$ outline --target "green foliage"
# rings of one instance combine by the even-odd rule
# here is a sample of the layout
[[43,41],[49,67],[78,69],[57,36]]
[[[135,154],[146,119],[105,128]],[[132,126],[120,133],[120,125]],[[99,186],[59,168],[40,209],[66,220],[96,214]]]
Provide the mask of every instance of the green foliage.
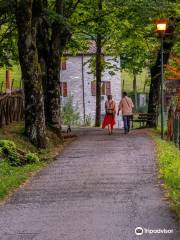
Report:
[[[84,39],[87,39],[96,41],[96,35],[100,33],[102,37],[103,47],[103,53],[115,56],[121,56],[121,67],[137,75],[141,72],[144,67],[151,67],[156,59],[157,51],[159,48],[159,41],[155,33],[155,27],[154,20],[160,18],[174,18],[178,17],[179,11],[179,5],[178,1],[172,1],[164,0],[162,1],[146,0],[141,1],[137,0],[130,0],[126,1],[120,0],[101,0],[102,4],[102,10],[98,9],[99,0],[92,1],[90,0],[85,0],[80,2],[76,11],[71,19],[71,23],[74,27],[74,31],[73,40],[82,41],[83,35],[84,33]],[[178,47],[176,43],[176,50]]]
[[63,123],[67,125],[77,125],[80,119],[79,113],[78,113],[77,109],[78,108],[74,109],[73,104],[73,97],[71,96],[72,97],[68,97],[67,100],[62,109],[62,113]]
[[26,161],[28,164],[37,163],[39,162],[39,158],[37,154],[35,153],[33,153],[29,152],[28,154],[27,152],[25,159],[26,157]]
[[[36,163],[23,165],[19,166],[11,166],[8,160],[3,153],[0,146],[0,201],[8,195],[12,191],[26,181],[34,173],[39,170],[43,167],[47,165],[47,163],[52,161],[57,155],[57,148],[59,153],[63,148],[63,144],[55,132],[47,129],[47,136],[49,140],[47,149],[40,150],[30,143],[23,133],[24,131],[24,122],[19,123],[14,123],[1,129],[0,130],[0,139],[8,139],[16,143],[16,148],[18,153],[24,156],[23,159],[25,162],[27,154],[28,153],[32,152],[37,154],[41,160]],[[24,149],[23,150],[18,149]]]
[[2,151],[5,155],[11,154],[12,152],[16,151],[16,146],[14,142],[9,140],[0,140],[0,147]]
[[[150,75],[148,70],[149,69],[145,68],[137,76],[137,92],[146,92],[146,94],[149,90]],[[133,92],[133,75],[131,71],[123,70],[121,73],[122,80],[123,90],[127,92]]]
[[12,166],[18,166],[22,165],[21,159],[17,152],[17,149],[15,143],[9,140],[0,140],[0,147],[4,156],[8,159],[9,164]]
[[157,150],[159,162],[160,174],[163,179],[164,179],[165,185],[168,191],[170,199],[171,199],[176,210],[178,214],[179,220],[180,218],[180,151],[172,144],[166,141],[163,141],[156,137],[155,136],[155,140],[157,145]]
[[2,157],[3,153],[3,151],[1,147],[0,149],[0,159]]
[[7,140],[0,140],[0,146],[1,156],[6,158],[8,162],[11,166],[21,166],[26,164],[30,164],[37,163],[39,162],[39,158],[37,154],[29,152],[26,154],[23,152],[17,149],[17,147],[13,141]]
[[12,151],[14,152],[9,153],[7,157],[8,157],[8,161],[11,166],[21,166],[22,164],[22,162],[19,155],[18,155],[16,151]]
[[18,56],[17,37],[17,32],[15,18],[16,2],[15,0],[11,0],[5,1],[7,0],[1,0],[0,3],[0,67],[4,66],[9,67],[11,67],[14,63],[18,61]]

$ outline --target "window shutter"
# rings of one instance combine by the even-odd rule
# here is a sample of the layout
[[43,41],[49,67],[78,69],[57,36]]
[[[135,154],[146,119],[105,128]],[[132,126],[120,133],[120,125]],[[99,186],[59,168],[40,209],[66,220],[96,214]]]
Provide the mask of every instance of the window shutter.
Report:
[[92,81],[91,84],[91,92],[92,96],[96,96],[96,81]]
[[63,97],[67,97],[67,82],[63,82]]
[[111,95],[111,83],[112,82],[108,81],[106,83],[106,95]]
[[101,85],[101,95],[106,95],[106,82],[103,81]]
[[63,57],[61,59],[61,70],[66,70],[66,59],[67,58]]

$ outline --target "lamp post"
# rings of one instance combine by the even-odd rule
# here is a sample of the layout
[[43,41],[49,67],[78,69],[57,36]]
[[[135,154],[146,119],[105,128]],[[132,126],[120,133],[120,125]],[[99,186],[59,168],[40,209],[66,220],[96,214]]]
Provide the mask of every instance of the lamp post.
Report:
[[161,139],[164,139],[164,51],[163,46],[164,42],[164,38],[167,27],[167,19],[161,19],[156,22],[157,28],[157,32],[159,33],[161,41]]

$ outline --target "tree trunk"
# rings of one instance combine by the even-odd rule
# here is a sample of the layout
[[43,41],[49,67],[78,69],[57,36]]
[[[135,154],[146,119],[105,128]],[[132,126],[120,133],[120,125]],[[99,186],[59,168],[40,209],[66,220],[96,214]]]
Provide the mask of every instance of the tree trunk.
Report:
[[101,77],[102,73],[101,68],[101,34],[97,34],[97,45],[96,49],[97,47],[96,54],[96,119],[95,126],[98,127],[101,125]]
[[43,148],[46,146],[45,119],[44,114],[44,103],[42,85],[42,79],[41,72],[38,60],[38,54],[36,44],[36,31],[37,23],[39,12],[35,1],[31,0],[19,0],[17,2],[16,17],[18,29],[18,40],[19,56],[22,73],[22,78],[24,82],[25,108],[25,133],[32,143],[38,147]]
[[[95,126],[98,127],[101,125],[101,85],[102,67],[101,59],[102,55],[102,37],[101,33],[97,33],[96,46],[96,113]],[[102,8],[102,0],[99,0],[98,3],[98,8],[99,14],[101,14]]]
[[137,77],[135,73],[133,73],[133,91],[134,95],[135,107],[135,111],[137,111],[138,105],[137,90]]
[[[158,116],[159,110],[160,93],[161,79],[161,50],[159,49],[156,60],[155,64],[152,66],[150,70],[151,74],[151,80],[149,96],[148,110],[148,114],[149,113],[157,114],[155,115]],[[171,51],[174,45],[174,35],[173,35],[175,28],[176,25],[174,23],[172,26],[171,24],[168,30],[168,31],[170,35],[169,36],[165,36],[163,45],[164,51],[163,56],[164,54],[164,65],[167,64],[170,56]],[[157,121],[153,122],[155,123],[150,122],[147,124],[151,127],[156,127],[157,123]]]
[[[44,73],[43,78],[44,94],[45,108],[46,124],[56,130],[56,133],[61,134],[61,126],[60,105],[60,96],[59,92],[60,80],[60,59],[62,55],[64,47],[65,47],[67,42],[70,38],[70,33],[67,29],[64,23],[55,20],[50,29],[50,28],[43,19],[39,28],[38,38],[39,40],[39,53],[41,61],[41,66],[43,67]],[[56,13],[63,16],[63,0],[56,0]],[[47,1],[44,1],[44,8],[47,8]]]

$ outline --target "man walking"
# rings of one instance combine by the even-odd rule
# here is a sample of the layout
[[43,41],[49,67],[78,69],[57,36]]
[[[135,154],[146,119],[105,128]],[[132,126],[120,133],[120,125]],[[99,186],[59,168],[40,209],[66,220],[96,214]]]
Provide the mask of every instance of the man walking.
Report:
[[123,92],[123,97],[119,104],[118,113],[117,115],[119,115],[119,112],[122,111],[124,126],[124,127],[125,132],[123,133],[127,134],[130,130],[130,119],[131,119],[134,106],[134,105],[131,98],[127,96],[127,93],[125,92]]

